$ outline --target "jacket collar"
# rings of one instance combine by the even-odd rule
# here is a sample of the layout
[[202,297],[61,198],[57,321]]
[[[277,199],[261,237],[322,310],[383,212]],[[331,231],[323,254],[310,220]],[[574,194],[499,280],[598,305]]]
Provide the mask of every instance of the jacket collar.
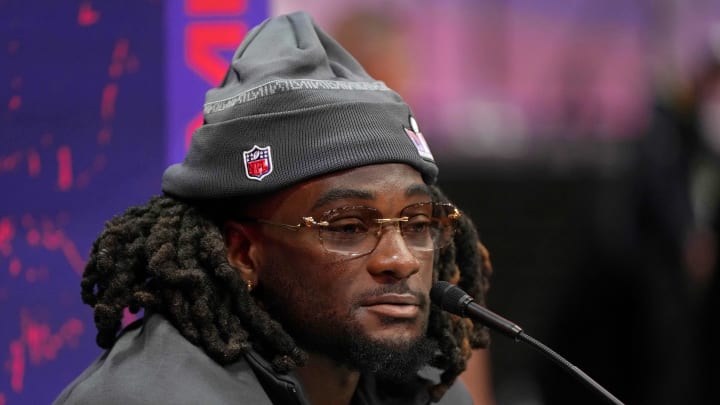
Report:
[[[430,403],[430,398],[427,387],[440,382],[440,370],[427,366],[419,371],[416,378],[406,383],[400,384],[395,383],[391,384],[383,383],[372,376],[373,375],[362,375],[352,403],[359,405],[417,405]],[[263,388],[273,403],[300,405],[310,405],[303,391],[302,386],[294,372],[283,374],[276,373],[272,368],[271,364],[256,351],[251,350],[244,356],[255,373]]]

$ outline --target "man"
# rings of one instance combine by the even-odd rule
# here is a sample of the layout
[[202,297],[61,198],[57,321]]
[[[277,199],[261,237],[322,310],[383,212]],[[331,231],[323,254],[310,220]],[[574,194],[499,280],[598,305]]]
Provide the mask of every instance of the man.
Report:
[[[433,280],[456,282],[482,302],[487,285],[487,255],[483,253],[473,226],[434,186],[438,169],[408,106],[391,89],[369,77],[358,63],[303,12],[270,19],[250,32],[236,52],[223,84],[207,93],[204,125],[196,131],[185,162],[169,167],[163,176],[163,194],[111,221],[94,245],[82,282],[82,299],[94,308],[98,345],[108,350],[64,391],[55,403],[362,404],[424,404],[434,401],[453,405],[471,402],[463,386],[456,381],[473,349],[487,344],[488,334],[482,327],[432,308],[428,297]],[[121,331],[123,309],[136,313],[144,308],[144,318]]]

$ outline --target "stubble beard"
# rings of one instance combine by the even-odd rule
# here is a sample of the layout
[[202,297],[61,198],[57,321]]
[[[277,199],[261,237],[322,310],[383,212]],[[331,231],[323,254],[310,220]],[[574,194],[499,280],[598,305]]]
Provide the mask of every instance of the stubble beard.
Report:
[[[402,382],[414,379],[418,370],[429,362],[438,349],[437,343],[426,336],[427,314],[420,328],[422,333],[417,337],[406,340],[375,339],[368,335],[353,316],[353,307],[343,314],[328,310],[330,306],[315,302],[303,308],[302,314],[295,312],[297,299],[289,291],[298,291],[298,285],[275,285],[274,291],[263,288],[261,300],[272,317],[281,323],[290,336],[294,338],[299,346],[307,352],[319,354],[329,358],[345,368],[375,375],[380,380]],[[415,322],[410,320],[385,317],[380,321],[389,327],[402,323]],[[421,306],[426,313],[428,304]]]

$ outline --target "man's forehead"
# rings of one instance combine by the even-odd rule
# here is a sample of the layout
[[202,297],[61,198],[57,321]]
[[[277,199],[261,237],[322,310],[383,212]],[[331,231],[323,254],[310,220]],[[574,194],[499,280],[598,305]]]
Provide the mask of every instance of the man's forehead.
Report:
[[424,182],[420,173],[409,165],[397,163],[386,163],[358,167],[322,176],[308,181],[305,186],[301,186],[300,189],[308,192],[307,197],[312,199],[314,206],[323,205],[333,200],[346,199],[362,199],[369,200],[389,196],[402,197],[422,194],[427,195],[431,194],[429,188]]
[[[341,187],[339,188],[333,188],[320,195],[314,203],[313,209],[322,207],[335,201],[350,199],[371,201],[378,198],[378,192],[369,189],[347,188]],[[418,184],[413,184],[404,189],[396,189],[391,192],[398,193],[408,198],[417,196],[430,197],[431,193],[428,186],[423,183]]]

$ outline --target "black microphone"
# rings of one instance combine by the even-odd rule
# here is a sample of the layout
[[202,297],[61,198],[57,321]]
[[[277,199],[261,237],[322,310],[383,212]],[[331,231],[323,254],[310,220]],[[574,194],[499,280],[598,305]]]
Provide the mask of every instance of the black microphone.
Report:
[[468,317],[476,320],[487,326],[512,338],[518,340],[520,335],[523,331],[521,327],[480,305],[474,302],[473,298],[460,288],[446,281],[438,281],[433,286],[430,292],[431,301],[446,311],[464,317]]
[[436,281],[430,292],[431,301],[442,309],[453,314],[472,319],[503,334],[512,338],[516,341],[523,341],[540,351],[561,367],[600,393],[611,403],[618,405],[624,405],[617,398],[581,370],[566,360],[561,356],[540,342],[523,332],[522,328],[512,322],[474,302],[473,298],[460,288],[446,281]]

